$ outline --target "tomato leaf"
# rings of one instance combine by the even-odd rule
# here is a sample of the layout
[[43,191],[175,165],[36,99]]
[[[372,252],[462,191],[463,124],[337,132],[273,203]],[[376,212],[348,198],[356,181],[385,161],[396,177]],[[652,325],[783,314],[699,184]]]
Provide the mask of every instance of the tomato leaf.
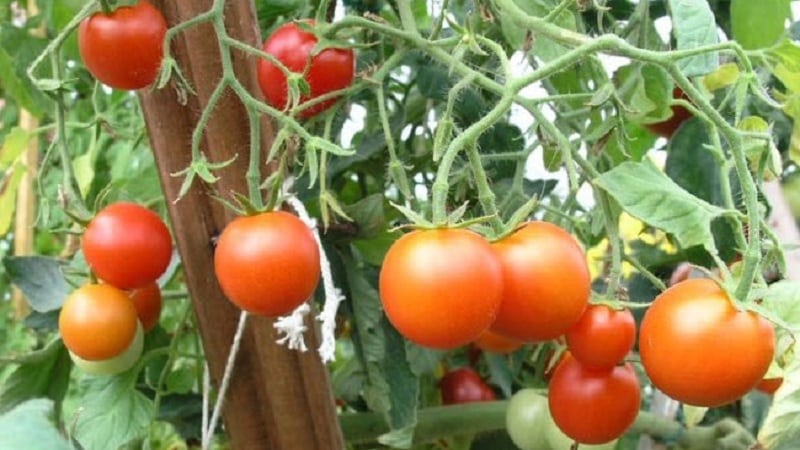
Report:
[[626,162],[599,176],[595,181],[600,187],[608,192],[629,214],[646,223],[674,235],[681,245],[686,248],[701,244],[707,249],[713,248],[713,236],[710,230],[711,221],[723,214],[723,210],[696,197],[683,189],[647,160],[640,163]]
[[405,346],[406,358],[411,370],[416,376],[420,376],[426,373],[432,373],[439,363],[445,352],[426,348],[418,345],[410,341],[405,341]]
[[35,88],[26,73],[26,69],[37,55],[41,53],[45,45],[45,40],[32,36],[27,29],[14,26],[9,23],[0,24],[0,80],[2,80],[3,96],[13,99],[22,107],[28,110],[36,117],[41,117],[48,110],[49,104],[47,100],[41,92]]
[[786,329],[796,333],[800,332],[800,281],[795,281],[781,280],[770,285],[762,299],[761,303],[754,309],[772,321]]
[[756,49],[768,47],[777,41],[784,31],[786,19],[791,17],[790,0],[769,0],[756,2],[751,0],[732,0],[730,6],[730,13],[733,38],[745,49]]
[[490,352],[484,352],[484,357],[489,368],[491,382],[499,387],[506,397],[510,397],[512,393],[512,386],[514,375],[514,371],[518,367],[512,367],[506,355]]
[[[546,62],[554,59],[564,54],[570,49],[544,36],[536,36],[532,49],[533,54]],[[502,22],[502,31],[506,41],[515,49],[520,49],[524,48],[529,30],[518,25],[512,20],[503,20],[503,16],[499,15]],[[516,5],[531,16],[538,17],[544,17],[559,5],[559,0],[514,0]],[[572,11],[565,9],[552,19],[552,23],[561,27],[571,30],[577,30],[576,19]]]
[[58,411],[68,388],[70,371],[72,366],[68,353],[60,339],[56,339],[44,348],[24,356],[24,361],[11,373],[3,384],[0,393],[0,412],[4,412],[30,399],[46,397],[56,403]]
[[[389,387],[390,410],[388,412],[388,423],[393,431],[402,430],[416,426],[418,399],[420,389],[419,379],[411,369],[407,359],[405,339],[392,326],[385,317],[382,322],[385,337],[386,355],[382,365],[383,372]],[[412,432],[408,437],[406,448],[411,446]],[[402,449],[397,441],[392,444]]]
[[4,174],[0,170],[0,176],[6,177],[0,180],[0,236],[5,235],[10,229],[13,221],[17,195],[17,191],[25,171],[23,164],[17,164],[10,170]]
[[18,256],[16,257],[7,257],[3,260],[3,264],[9,277],[14,284],[21,289],[33,309],[39,312],[46,312],[59,309],[71,290],[65,279],[62,269],[64,262],[58,259],[41,256]]
[[31,138],[31,133],[26,131],[19,127],[13,127],[6,136],[0,148],[0,170],[7,168],[12,165],[25,150]]
[[800,427],[797,422],[797,418],[800,413],[800,358],[796,353],[786,368],[783,384],[774,394],[773,403],[758,434],[758,441],[766,448],[773,450],[783,450],[796,449],[800,438]]
[[357,238],[368,239],[376,236],[382,232],[386,226],[384,207],[384,196],[381,194],[374,194],[360,200],[357,202],[343,207],[344,212],[355,221],[358,227]]
[[53,422],[54,406],[50,400],[44,399],[32,399],[18,406],[0,417],[0,448],[11,449],[69,450],[72,448],[63,437]]
[[[719,43],[717,29],[714,15],[707,0],[669,0],[670,14],[673,25],[673,33],[677,41],[677,50],[687,50]],[[715,52],[709,52],[685,58],[678,61],[679,68],[688,77],[703,75],[715,71],[719,64],[719,54]]]

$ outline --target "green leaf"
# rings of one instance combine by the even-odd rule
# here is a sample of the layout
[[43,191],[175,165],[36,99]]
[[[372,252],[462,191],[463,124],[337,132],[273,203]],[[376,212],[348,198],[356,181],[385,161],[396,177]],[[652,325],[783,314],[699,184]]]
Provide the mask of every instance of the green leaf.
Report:
[[[553,60],[567,52],[570,49],[546,37],[536,35],[533,41],[532,54],[546,62]],[[514,0],[517,6],[531,16],[538,17],[544,17],[559,5],[559,0]],[[515,49],[523,49],[528,31],[511,20],[504,20],[501,15],[503,35],[510,46]],[[551,23],[567,29],[575,31],[577,28],[575,15],[567,8],[552,19]]]
[[12,282],[21,290],[34,310],[40,312],[46,312],[59,309],[71,290],[61,270],[65,263],[61,260],[42,256],[17,256],[3,258],[3,265]]
[[766,448],[773,450],[792,450],[797,448],[800,443],[800,425],[797,420],[800,410],[800,355],[796,354],[787,366],[783,384],[774,394],[773,403],[758,434],[758,441]]
[[386,349],[386,356],[383,361],[383,371],[389,387],[390,409],[388,413],[388,422],[392,430],[399,430],[416,425],[419,390],[419,379],[413,372],[407,360],[405,339],[393,328],[385,317],[382,323],[384,332]]
[[380,266],[388,250],[391,246],[401,235],[397,232],[383,231],[374,237],[369,239],[355,239],[352,243],[366,262],[374,266]]
[[347,205],[343,207],[344,212],[358,225],[358,237],[364,239],[368,239],[376,236],[384,230],[386,226],[386,222],[384,210],[384,196],[381,194],[374,194],[364,198],[353,204]]
[[56,339],[44,348],[25,356],[25,361],[16,368],[5,381],[0,392],[0,414],[30,399],[46,397],[60,406],[69,385],[69,376],[72,365],[67,351],[60,339]]
[[691,428],[697,425],[702,421],[709,409],[710,408],[704,407],[700,407],[684,404],[683,403],[682,410],[683,416],[687,427]]
[[512,393],[512,387],[514,375],[513,370],[506,355],[490,352],[484,352],[484,357],[488,365],[490,374],[490,380],[501,389],[506,397],[511,397]]
[[[669,8],[678,50],[688,50],[700,47],[717,44],[718,40],[717,27],[714,15],[707,0],[669,0]],[[688,77],[704,75],[716,70],[719,65],[719,54],[715,52],[708,52],[690,57],[684,58],[678,61],[679,68]]]
[[10,230],[14,217],[14,213],[16,205],[17,191],[25,171],[24,165],[19,164],[5,174],[0,173],[6,178],[0,180],[0,236],[4,235]]
[[19,127],[13,127],[6,135],[1,148],[0,149],[0,170],[3,170],[9,167],[16,162],[19,157],[25,150],[32,136],[32,134]]
[[669,77],[661,68],[648,64],[643,65],[638,63],[622,67],[614,74],[614,80],[618,88],[617,93],[624,106],[625,116],[635,121],[641,121],[645,119],[649,121],[659,121],[667,119],[671,113],[670,101],[672,100],[672,83]]
[[719,171],[719,165],[710,151],[703,147],[710,143],[709,137],[704,125],[699,119],[690,119],[685,122],[669,141],[667,148],[667,157],[664,170],[666,174],[680,186],[692,194],[712,204],[719,205],[723,204]]
[[100,377],[92,379],[82,399],[76,421],[74,436],[86,450],[97,450],[116,449],[136,439],[141,438],[148,432],[154,409],[153,401],[137,390],[133,389],[133,381],[130,377],[137,375],[131,372],[124,376],[108,377]]
[[641,163],[626,162],[599,176],[595,181],[597,185],[608,192],[629,214],[646,223],[674,235],[680,244],[686,248],[701,244],[707,249],[713,248],[713,236],[710,229],[712,220],[723,214],[724,210],[708,203],[692,195],[679,186],[651,163],[647,160]]
[[703,78],[703,84],[710,92],[730,86],[736,83],[741,74],[738,65],[735,63],[727,63],[722,65],[715,71],[709,74]]
[[444,352],[423,347],[416,344],[410,341],[405,341],[405,345],[406,357],[412,372],[417,376],[420,376],[426,373],[432,373],[438,365],[444,354]]
[[31,35],[27,29],[15,27],[8,23],[0,24],[0,86],[4,92],[4,97],[10,97],[36,117],[42,117],[49,107],[49,101],[35,88],[25,71],[35,57],[41,53],[45,46],[45,40]]
[[72,448],[57,429],[52,418],[54,414],[54,406],[52,402],[46,399],[34,399],[20,405],[0,417],[0,448],[7,449],[67,450],[71,450]]
[[452,85],[452,82],[449,76],[446,68],[438,64],[432,63],[428,63],[420,65],[417,75],[417,81],[416,85],[422,95],[429,99],[443,101],[447,101],[448,92]]
[[776,42],[785,30],[785,21],[791,17],[790,0],[763,0],[759,1],[747,0],[732,0],[730,6],[731,25],[733,38],[745,49],[756,49],[768,47]]
[[782,280],[770,285],[757,310],[771,320],[789,330],[795,332],[800,332],[800,281],[794,281]]

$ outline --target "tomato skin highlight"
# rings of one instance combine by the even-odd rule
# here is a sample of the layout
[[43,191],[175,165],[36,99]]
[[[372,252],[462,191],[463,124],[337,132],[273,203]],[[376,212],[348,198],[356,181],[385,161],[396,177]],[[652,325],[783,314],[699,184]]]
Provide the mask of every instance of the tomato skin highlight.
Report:
[[500,302],[502,279],[500,264],[487,241],[477,233],[461,229],[414,230],[395,241],[386,254],[380,273],[379,288],[381,300],[388,318],[395,328],[408,339],[422,346],[445,350],[460,347],[473,341],[492,324],[495,319]]
[[172,243],[168,228],[157,214],[137,204],[125,202],[119,202],[110,205],[99,212],[91,221],[87,227],[82,238],[81,245],[87,262],[95,274],[101,279],[121,289],[135,289],[156,280],[168,267],[172,254]]
[[615,310],[605,305],[589,305],[577,322],[565,334],[567,345],[573,357],[586,367],[598,369],[610,368],[621,362],[633,348],[636,338],[636,327],[634,317],[630,310]]
[[584,251],[572,235],[563,229],[549,222],[535,221],[528,223],[511,235],[491,245],[500,259],[503,272],[503,288],[502,301],[496,320],[492,326],[493,331],[511,338],[524,341],[544,341],[553,339],[565,333],[580,317],[588,303],[591,288],[589,271]]
[[320,279],[320,256],[318,247],[312,231],[296,216],[284,211],[274,211],[236,218],[227,225],[219,237],[214,255],[215,274],[222,290],[230,301],[242,309],[255,314],[274,317],[289,313],[312,296]]
[[[272,55],[294,73],[305,73],[305,79],[310,88],[310,93],[299,100],[302,103],[330,92],[346,88],[353,83],[355,72],[355,57],[352,49],[328,48],[312,56],[312,51],[318,40],[313,34],[304,30],[296,23],[288,23],[279,27],[264,42],[263,51]],[[260,59],[257,68],[259,85],[267,103],[278,109],[285,109],[289,107],[289,100],[287,78],[277,66],[265,59]],[[338,99],[334,98],[303,110],[299,116],[303,118],[308,118],[320,113],[334,105]],[[313,26],[314,21],[309,19],[308,24]]]
[[73,291],[67,298],[59,314],[59,331],[66,347],[82,359],[93,361],[104,360],[115,357],[127,349],[135,337],[138,325],[138,319],[135,307],[126,293],[115,287],[107,284],[87,284]]
[[145,332],[150,330],[158,323],[162,307],[162,300],[161,291],[157,283],[154,281],[141,287],[128,292],[129,295],[137,311],[137,314]]
[[144,88],[154,82],[160,69],[163,57],[163,43],[167,27],[166,21],[160,11],[147,1],[141,1],[135,5],[117,8],[109,15],[99,12],[82,21],[78,30],[78,43],[80,53],[85,65],[95,78],[107,85],[119,89],[132,90]]
[[640,386],[633,367],[629,364],[599,370],[587,368],[570,355],[566,355],[556,368],[549,385],[548,403],[553,420],[566,435],[577,442],[587,444],[604,444],[620,437],[634,422],[638,413],[641,401]]
[[712,279],[688,279],[677,284],[661,293],[649,307],[640,326],[639,349],[643,366],[654,385],[672,398],[694,406],[716,407],[729,403],[739,398],[755,387],[766,373],[773,358],[775,346],[775,331],[770,322],[753,312],[737,310],[725,291]]
[[452,370],[445,374],[439,382],[443,404],[447,405],[486,401],[492,401],[496,399],[495,393],[473,369],[464,367]]

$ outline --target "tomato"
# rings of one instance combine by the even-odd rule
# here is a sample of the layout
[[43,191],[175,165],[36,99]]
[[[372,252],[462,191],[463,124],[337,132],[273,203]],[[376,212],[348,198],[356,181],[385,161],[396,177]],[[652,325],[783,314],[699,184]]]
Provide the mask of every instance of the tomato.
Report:
[[490,330],[486,330],[472,343],[479,349],[496,353],[505,354],[510,353],[518,349],[524,345],[524,342],[498,334]]
[[255,215],[238,217],[228,224],[219,237],[214,256],[214,267],[217,280],[228,299],[240,308],[253,313],[268,316],[279,316],[289,313],[312,296],[320,279],[320,254],[314,235],[307,225],[296,216],[284,211],[275,211]]
[[59,329],[64,343],[67,348],[81,358],[93,361],[107,359],[118,355],[128,348],[135,336],[138,322],[136,310],[130,298],[121,290],[108,284],[88,284],[77,289],[68,296],[59,314]]
[[545,439],[545,429],[549,415],[547,403],[547,397],[533,389],[522,389],[514,394],[509,401],[506,413],[506,429],[513,443],[521,450],[552,450]]
[[161,66],[163,55],[163,43],[167,27],[166,21],[160,11],[145,0],[134,5],[120,7],[108,15],[98,12],[81,22],[78,32],[78,42],[80,54],[88,70],[100,81],[114,88],[132,90],[146,87],[155,81]]
[[566,333],[567,346],[573,356],[585,366],[591,368],[610,368],[621,362],[635,345],[636,327],[634,317],[629,309],[616,310],[604,305],[589,305],[578,321]]
[[137,323],[136,333],[130,345],[118,355],[107,359],[93,361],[84,359],[77,355],[73,351],[69,351],[70,358],[79,369],[86,373],[94,375],[115,375],[126,371],[133,367],[142,355],[144,346],[144,332],[141,323]]
[[756,389],[764,393],[769,395],[773,395],[783,383],[783,378],[766,378],[762,380],[756,385]]
[[442,397],[442,403],[447,405],[485,401],[492,401],[497,398],[494,392],[472,368],[459,368],[448,372],[442,378],[439,383]]
[[[549,450],[572,450],[574,439],[569,438],[556,424],[553,420],[548,408],[544,430],[544,437]],[[606,443],[594,445],[586,444],[579,444],[578,450],[615,450],[617,445],[618,440],[616,439]]]
[[149,331],[158,323],[162,306],[162,301],[161,292],[157,283],[153,281],[141,287],[128,292],[129,295],[137,311],[138,317],[144,327],[144,331]]
[[494,243],[493,247],[501,262],[503,274],[503,287],[502,304],[491,330],[508,337],[525,341],[543,341],[553,339],[565,333],[579,318],[588,303],[590,292],[590,275],[585,255],[579,244],[568,232],[557,226],[546,222],[537,221],[528,223],[511,235]]
[[[309,94],[301,97],[301,103],[333,91],[344,89],[352,84],[355,72],[354,53],[352,49],[328,48],[312,56],[312,51],[319,40],[311,33],[304,30],[296,23],[288,23],[279,27],[264,42],[263,51],[273,56],[294,73],[302,73],[310,89]],[[261,90],[267,102],[272,106],[279,109],[287,109],[290,105],[288,91],[287,78],[277,66],[265,59],[261,59],[258,64],[258,79]],[[333,98],[301,111],[300,116],[306,118],[313,116],[331,107],[339,99]],[[306,24],[313,26],[314,22],[310,20]]]
[[[672,115],[667,119],[663,121],[654,123],[649,123],[644,125],[646,128],[655,134],[669,139],[679,127],[682,123],[691,117],[690,111],[682,106],[672,106],[671,109]],[[675,87],[673,91],[673,98],[689,99],[680,88]]]
[[668,288],[657,297],[646,312],[640,327],[639,350],[644,368],[654,385],[670,397],[691,405],[713,407],[734,401],[756,386],[765,374],[773,358],[775,346],[775,333],[772,324],[753,312],[738,310],[723,289],[711,279],[688,279]]
[[552,418],[557,425],[565,434],[579,443],[592,444],[603,444],[618,438],[632,425],[638,413],[641,399],[640,386],[633,368],[629,363],[608,369],[593,369],[585,367],[574,357],[566,355],[556,368],[550,381],[548,402]]
[[109,205],[98,213],[91,221],[87,227],[82,238],[82,249],[87,262],[96,275],[103,280],[121,289],[134,289],[145,285],[157,279],[168,267],[172,254],[172,243],[168,228],[157,214],[137,204],[124,202]]
[[420,345],[444,350],[457,348],[473,341],[493,323],[500,303],[502,280],[500,264],[487,241],[472,231],[460,229],[415,230],[403,236],[392,244],[385,257],[380,273],[379,288],[381,300],[388,318],[395,328],[408,339]]

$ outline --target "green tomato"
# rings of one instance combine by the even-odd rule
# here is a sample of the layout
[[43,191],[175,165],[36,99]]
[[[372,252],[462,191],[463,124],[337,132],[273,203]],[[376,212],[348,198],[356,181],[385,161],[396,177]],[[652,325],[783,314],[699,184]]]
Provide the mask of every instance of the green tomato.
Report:
[[513,443],[522,450],[551,450],[546,441],[544,429],[547,419],[550,415],[548,409],[547,400],[545,396],[533,389],[522,389],[512,396],[506,412],[506,428]]
[[92,361],[83,359],[76,355],[70,351],[69,354],[74,364],[80,369],[86,373],[93,375],[115,375],[128,370],[134,366],[141,356],[144,348],[144,331],[141,322],[137,321],[137,328],[136,333],[132,342],[123,352],[116,356],[105,360]]
[[[574,440],[570,438],[562,432],[553,420],[549,412],[549,408],[546,408],[545,430],[544,431],[546,440],[550,450],[570,450]],[[595,445],[585,444],[579,444],[579,450],[615,450],[618,439],[607,443]]]

